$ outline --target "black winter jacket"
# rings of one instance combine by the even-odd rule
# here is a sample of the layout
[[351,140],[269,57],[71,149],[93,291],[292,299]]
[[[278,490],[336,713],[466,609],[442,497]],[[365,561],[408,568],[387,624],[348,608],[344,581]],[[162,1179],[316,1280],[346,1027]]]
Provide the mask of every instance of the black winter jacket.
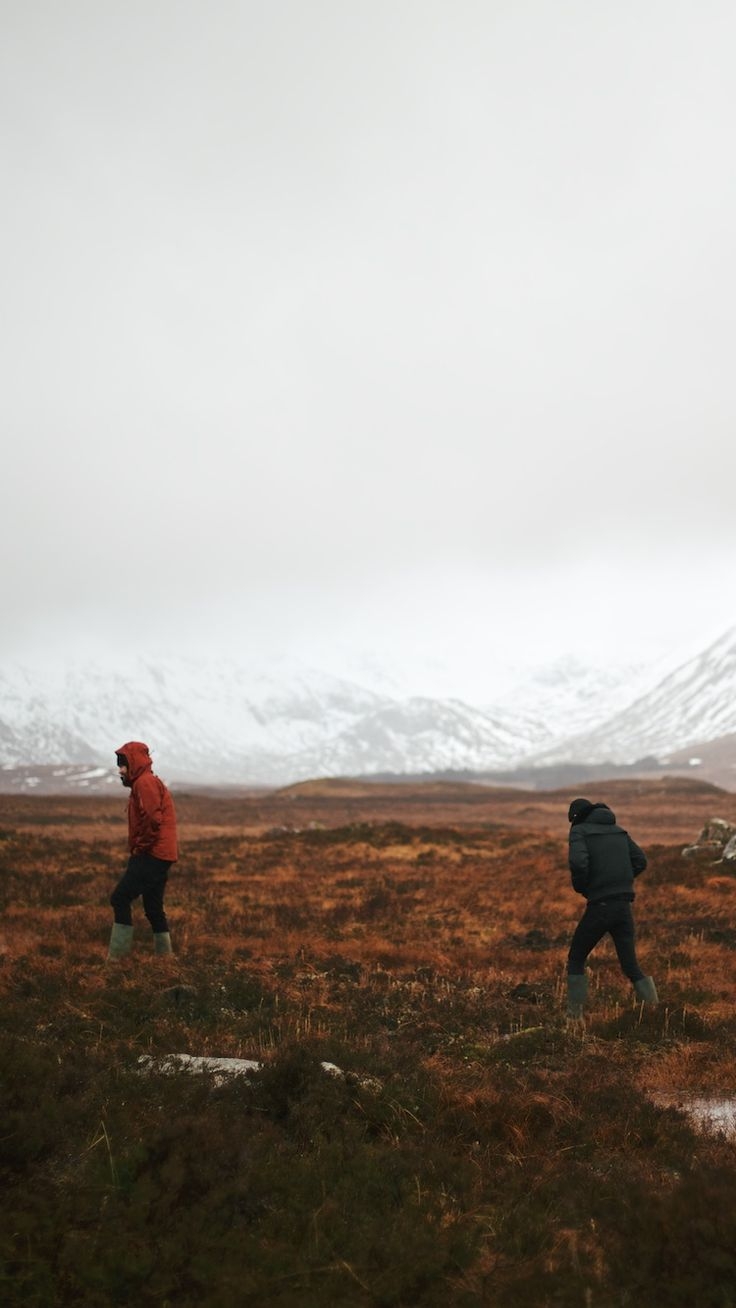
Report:
[[591,903],[599,902],[615,895],[629,895],[634,899],[634,879],[645,869],[647,862],[644,852],[616,822],[614,813],[604,804],[597,804],[583,821],[572,825],[569,837],[569,863],[573,888]]

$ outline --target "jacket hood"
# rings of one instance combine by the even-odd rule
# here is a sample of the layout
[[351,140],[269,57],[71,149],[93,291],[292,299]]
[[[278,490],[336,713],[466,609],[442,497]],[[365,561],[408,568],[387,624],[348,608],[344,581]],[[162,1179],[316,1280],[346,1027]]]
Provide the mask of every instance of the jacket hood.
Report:
[[128,779],[132,784],[144,771],[152,769],[152,761],[148,746],[143,742],[131,741],[119,747],[114,753],[125,755],[128,765]]
[[616,821],[615,815],[608,805],[602,802],[594,804],[590,812],[585,819],[586,822],[601,825],[615,825]]

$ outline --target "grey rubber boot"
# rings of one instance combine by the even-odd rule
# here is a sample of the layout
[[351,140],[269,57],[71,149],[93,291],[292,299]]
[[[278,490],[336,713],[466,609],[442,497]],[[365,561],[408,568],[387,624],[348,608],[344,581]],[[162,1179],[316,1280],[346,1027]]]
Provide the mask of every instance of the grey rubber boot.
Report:
[[650,976],[637,980],[634,984],[634,988],[638,999],[655,1007],[659,1002],[659,998],[653,978]]
[[583,1008],[588,992],[588,979],[586,975],[580,975],[568,974],[567,979],[567,1017],[580,1018],[583,1014]]
[[172,953],[171,937],[169,932],[163,932],[159,933],[154,933],[154,947],[156,955],[164,955]]
[[116,960],[128,955],[132,947],[134,927],[113,922],[107,960]]

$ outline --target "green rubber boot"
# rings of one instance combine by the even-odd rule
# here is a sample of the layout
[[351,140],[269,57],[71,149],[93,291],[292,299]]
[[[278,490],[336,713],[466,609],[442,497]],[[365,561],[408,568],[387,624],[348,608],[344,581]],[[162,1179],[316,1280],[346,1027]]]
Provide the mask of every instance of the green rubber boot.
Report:
[[583,1010],[588,991],[588,979],[586,975],[567,974],[567,1016],[571,1018],[582,1018]]
[[172,954],[172,947],[170,933],[168,932],[154,933],[154,944],[155,954],[160,955],[168,955]]
[[112,927],[108,956],[108,960],[117,960],[129,954],[132,946],[134,927],[115,922]]
[[650,976],[639,979],[635,982],[634,987],[637,998],[641,1001],[652,1006],[656,1006],[659,1002],[658,993],[653,978]]

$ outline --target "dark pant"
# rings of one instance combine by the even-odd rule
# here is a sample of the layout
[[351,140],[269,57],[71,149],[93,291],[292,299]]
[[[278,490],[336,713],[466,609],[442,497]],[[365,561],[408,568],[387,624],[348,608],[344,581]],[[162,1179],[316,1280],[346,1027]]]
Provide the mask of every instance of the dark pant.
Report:
[[169,931],[163,904],[164,895],[170,863],[147,854],[130,856],[125,873],[116,886],[110,898],[115,922],[124,925],[132,925],[131,903],[142,894],[144,911],[155,934]]
[[583,975],[587,957],[595,946],[607,932],[612,936],[622,971],[633,983],[644,976],[636,958],[634,921],[630,900],[610,900],[588,905],[573,935],[568,957],[568,975]]

